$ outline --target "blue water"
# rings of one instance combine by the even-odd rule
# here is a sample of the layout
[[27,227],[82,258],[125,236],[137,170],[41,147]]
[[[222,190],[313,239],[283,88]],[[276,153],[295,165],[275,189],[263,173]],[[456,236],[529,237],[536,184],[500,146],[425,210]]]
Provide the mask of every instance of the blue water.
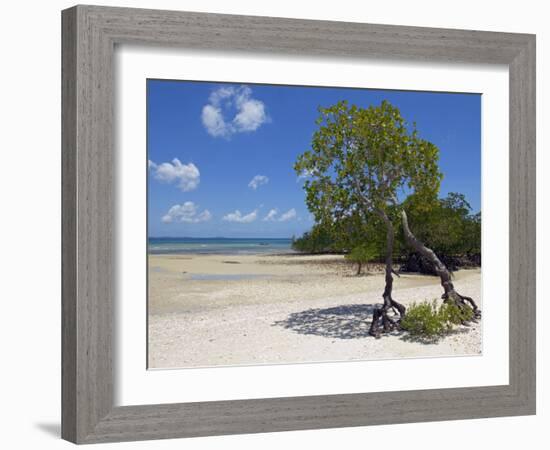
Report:
[[267,239],[247,238],[148,238],[148,250],[150,254],[225,254],[229,255],[234,254],[272,254],[292,252],[291,245],[291,239],[277,239],[271,238]]

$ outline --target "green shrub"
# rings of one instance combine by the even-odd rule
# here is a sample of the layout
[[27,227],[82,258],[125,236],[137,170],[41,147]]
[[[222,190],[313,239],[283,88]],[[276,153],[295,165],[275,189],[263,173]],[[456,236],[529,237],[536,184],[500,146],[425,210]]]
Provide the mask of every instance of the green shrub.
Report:
[[408,308],[406,313],[400,323],[401,327],[412,335],[417,336],[417,335],[431,337],[437,336],[442,334],[444,330],[444,323],[441,321],[438,312],[437,303],[435,300],[431,303],[427,301],[418,304],[414,303]]
[[409,335],[435,340],[452,330],[455,325],[458,325],[473,318],[473,311],[469,306],[463,309],[452,303],[444,303],[438,307],[436,299],[432,302],[426,301],[419,303],[414,303],[408,308],[406,313],[400,323],[402,329],[407,331],[411,334]]
[[358,267],[357,271],[357,275],[361,274],[362,265],[367,264],[371,261],[375,260],[378,255],[378,253],[373,243],[368,243],[353,248],[351,252],[345,256],[346,260],[357,263]]
[[441,320],[451,325],[457,325],[463,322],[472,320],[474,316],[474,310],[468,306],[464,308],[459,308],[456,304],[452,303],[443,303],[439,309],[439,313]]

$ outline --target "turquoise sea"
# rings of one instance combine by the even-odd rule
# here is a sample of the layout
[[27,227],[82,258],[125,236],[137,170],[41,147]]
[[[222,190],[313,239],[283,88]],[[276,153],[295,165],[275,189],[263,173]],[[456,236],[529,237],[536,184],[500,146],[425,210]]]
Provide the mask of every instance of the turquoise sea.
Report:
[[155,238],[153,237],[148,239],[148,250],[149,254],[268,254],[285,253],[294,252],[291,248],[292,239],[280,238],[186,238]]

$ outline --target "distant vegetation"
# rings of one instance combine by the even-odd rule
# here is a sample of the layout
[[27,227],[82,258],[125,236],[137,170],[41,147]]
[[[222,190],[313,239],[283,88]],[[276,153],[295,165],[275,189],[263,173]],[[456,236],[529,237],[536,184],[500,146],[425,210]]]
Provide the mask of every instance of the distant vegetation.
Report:
[[[463,195],[458,193],[449,193],[445,198],[441,199],[427,210],[420,211],[413,199],[408,199],[403,203],[408,206],[410,226],[417,230],[417,237],[423,241],[431,243],[431,247],[452,271],[465,266],[479,266],[481,262],[481,213],[472,214],[470,206]],[[308,232],[292,241],[293,250],[306,253],[337,253],[346,254],[347,259],[358,264],[358,273],[362,271],[362,266],[370,262],[384,262],[386,236],[383,229],[379,225],[377,217],[373,215],[367,225],[360,221],[349,218],[343,223],[333,224],[329,226],[317,224]],[[402,265],[403,270],[434,274],[434,269],[432,264],[408,246],[402,232],[396,232],[394,247],[394,260]]]

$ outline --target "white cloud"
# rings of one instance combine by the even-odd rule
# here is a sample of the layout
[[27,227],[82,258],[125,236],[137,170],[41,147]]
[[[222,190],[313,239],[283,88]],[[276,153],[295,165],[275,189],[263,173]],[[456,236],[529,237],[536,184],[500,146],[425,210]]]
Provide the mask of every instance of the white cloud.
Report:
[[247,223],[251,223],[257,219],[257,210],[252,211],[248,214],[244,215],[238,210],[236,210],[232,213],[228,213],[221,219],[228,222]]
[[190,223],[196,223],[208,221],[213,217],[208,210],[203,210],[202,212],[198,212],[198,208],[192,201],[188,201],[180,205],[175,205],[170,208],[166,215],[162,216],[162,222],[165,223],[179,222]]
[[288,211],[284,213],[280,216],[278,220],[282,222],[291,220],[295,218],[296,216],[296,210],[293,208]]
[[162,182],[169,183],[176,182],[180,189],[185,192],[194,190],[198,187],[200,180],[200,173],[198,168],[192,163],[186,164],[182,164],[179,159],[175,158],[170,162],[168,162],[157,164],[149,160],[148,167],[153,173],[154,178]]
[[277,213],[278,213],[277,209],[271,209],[268,213],[262,220],[265,221],[272,221],[276,220]]
[[272,208],[262,220],[263,221],[274,221],[285,222],[293,219],[297,217],[297,213],[295,209],[293,208],[284,213],[279,216],[278,214],[278,210],[274,208]]
[[269,182],[269,178],[267,176],[261,175],[257,175],[252,178],[252,179],[247,186],[255,190],[260,186],[263,185],[267,184]]
[[226,99],[230,99],[235,93],[235,88],[231,86],[227,86],[225,87],[221,87],[211,93],[209,97],[209,100],[211,104],[218,106],[222,103],[222,101]]
[[[266,111],[265,106],[263,102],[252,97],[252,90],[246,86],[242,86],[238,88],[230,87],[222,87],[211,93],[209,97],[209,103],[204,106],[202,110],[202,122],[208,133],[215,137],[220,137],[229,138],[234,134],[244,132],[251,132],[256,130],[263,124],[269,121]],[[229,110],[234,110],[234,114],[233,118],[227,121],[223,114]]]
[[239,131],[246,132],[254,131],[267,121],[267,117],[264,104],[259,100],[251,98],[251,91],[249,88],[245,88],[246,92],[237,96],[236,104],[238,111],[233,120],[235,125]]
[[224,119],[221,109],[208,104],[203,107],[202,114],[202,121],[204,126],[207,130],[209,134],[215,137],[226,137],[232,133],[229,132],[229,128]]

